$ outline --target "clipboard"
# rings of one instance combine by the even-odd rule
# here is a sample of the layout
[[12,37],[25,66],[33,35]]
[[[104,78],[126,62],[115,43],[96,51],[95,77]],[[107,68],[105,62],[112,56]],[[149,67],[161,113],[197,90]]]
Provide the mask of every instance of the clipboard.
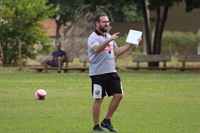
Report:
[[142,35],[142,32],[137,30],[134,30],[130,29],[126,39],[126,43],[138,45],[138,37],[139,39]]

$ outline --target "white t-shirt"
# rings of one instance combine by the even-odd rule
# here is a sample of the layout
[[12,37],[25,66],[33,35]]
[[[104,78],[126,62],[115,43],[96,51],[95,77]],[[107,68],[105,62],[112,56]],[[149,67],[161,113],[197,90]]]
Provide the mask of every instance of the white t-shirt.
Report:
[[118,47],[115,41],[111,41],[107,47],[101,52],[97,54],[93,52],[92,48],[94,47],[92,46],[98,45],[105,41],[112,36],[108,33],[106,33],[106,36],[101,35],[96,29],[95,32],[94,32],[89,36],[88,41],[88,53],[90,61],[89,76],[100,75],[102,74],[116,72],[115,65],[115,61],[114,48]]

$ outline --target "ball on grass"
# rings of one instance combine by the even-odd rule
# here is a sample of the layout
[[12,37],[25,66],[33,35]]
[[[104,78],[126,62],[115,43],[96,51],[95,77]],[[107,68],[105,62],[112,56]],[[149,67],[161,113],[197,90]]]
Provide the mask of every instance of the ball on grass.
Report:
[[37,100],[45,100],[47,95],[46,91],[42,89],[40,89],[36,91],[35,94]]

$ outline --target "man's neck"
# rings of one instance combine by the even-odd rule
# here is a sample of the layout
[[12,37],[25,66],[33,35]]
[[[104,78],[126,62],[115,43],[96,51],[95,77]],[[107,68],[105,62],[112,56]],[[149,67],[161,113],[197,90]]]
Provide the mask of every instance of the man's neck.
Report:
[[95,33],[98,35],[106,36],[106,32],[103,32],[98,29],[95,29]]

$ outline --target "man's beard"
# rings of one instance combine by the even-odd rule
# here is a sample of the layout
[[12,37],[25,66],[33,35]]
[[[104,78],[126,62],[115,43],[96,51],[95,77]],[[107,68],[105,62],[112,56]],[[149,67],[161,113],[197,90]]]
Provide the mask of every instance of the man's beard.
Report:
[[103,27],[99,27],[99,30],[103,32],[107,32],[109,30],[104,29]]

